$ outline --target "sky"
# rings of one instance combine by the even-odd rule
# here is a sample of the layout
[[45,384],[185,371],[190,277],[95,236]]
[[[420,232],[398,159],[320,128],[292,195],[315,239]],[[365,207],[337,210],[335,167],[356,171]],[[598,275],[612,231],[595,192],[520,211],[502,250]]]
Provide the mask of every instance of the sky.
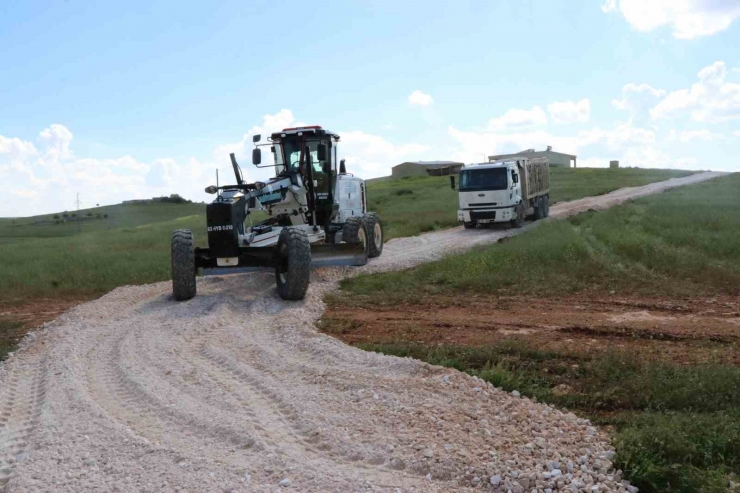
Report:
[[366,179],[390,174],[391,166],[410,160],[484,161],[487,155],[547,147],[578,156],[578,167],[605,167],[615,158],[623,166],[740,171],[740,0],[517,0],[481,1],[350,0],[317,2],[249,0],[212,2],[166,1],[93,2],[78,0],[3,0],[0,4],[0,216],[17,217],[75,209],[78,192],[83,208],[175,193],[195,201],[210,201],[202,189],[215,182],[215,169],[231,177],[228,153],[234,151],[249,181],[270,178],[269,170],[251,166],[252,135],[302,124],[317,124],[340,134],[339,153],[350,171]]

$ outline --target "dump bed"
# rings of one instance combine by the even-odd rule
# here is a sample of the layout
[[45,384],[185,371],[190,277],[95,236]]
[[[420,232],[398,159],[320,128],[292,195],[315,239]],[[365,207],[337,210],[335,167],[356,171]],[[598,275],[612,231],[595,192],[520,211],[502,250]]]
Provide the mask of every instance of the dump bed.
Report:
[[522,177],[522,199],[529,199],[549,193],[549,162],[546,156],[541,158],[536,158],[520,161],[519,167]]

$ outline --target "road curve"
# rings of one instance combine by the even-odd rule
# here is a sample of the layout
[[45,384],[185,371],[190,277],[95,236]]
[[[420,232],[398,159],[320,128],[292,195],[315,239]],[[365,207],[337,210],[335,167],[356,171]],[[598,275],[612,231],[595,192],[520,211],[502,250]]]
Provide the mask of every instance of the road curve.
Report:
[[[272,275],[254,274],[198,279],[198,297],[184,303],[173,302],[169,282],[119,288],[97,300],[76,307],[24,339],[20,350],[0,366],[0,491],[27,492],[121,491],[130,492],[361,491],[462,491],[484,487],[494,490],[571,489],[599,484],[602,492],[624,488],[617,473],[609,468],[613,450],[606,434],[571,414],[506,393],[456,371],[355,349],[316,331],[314,324],[323,311],[322,296],[336,288],[336,281],[346,275],[407,267],[465,248],[498,240],[521,230],[467,230],[455,229],[387,242],[383,256],[359,270],[326,270],[314,273],[308,296],[303,302],[284,302],[277,296]],[[560,217],[615,205],[629,199],[720,176],[716,173],[704,173],[552,206],[551,216]]]

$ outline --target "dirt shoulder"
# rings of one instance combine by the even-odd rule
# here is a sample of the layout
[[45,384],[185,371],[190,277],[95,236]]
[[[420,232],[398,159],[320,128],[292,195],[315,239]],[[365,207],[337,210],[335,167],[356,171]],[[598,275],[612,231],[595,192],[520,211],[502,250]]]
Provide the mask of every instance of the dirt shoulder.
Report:
[[351,307],[343,303],[330,303],[322,320],[321,329],[349,344],[386,344],[411,343],[432,346],[439,345],[476,347],[496,344],[506,340],[523,341],[536,348],[563,351],[580,351],[592,353],[616,349],[633,351],[647,357],[663,359],[682,364],[694,364],[711,360],[740,366],[740,299],[733,297],[719,297],[676,300],[660,298],[596,297],[578,295],[565,298],[537,299],[526,296],[478,296],[473,298],[446,296],[427,298],[419,303],[383,306],[363,304],[361,297],[352,297]]

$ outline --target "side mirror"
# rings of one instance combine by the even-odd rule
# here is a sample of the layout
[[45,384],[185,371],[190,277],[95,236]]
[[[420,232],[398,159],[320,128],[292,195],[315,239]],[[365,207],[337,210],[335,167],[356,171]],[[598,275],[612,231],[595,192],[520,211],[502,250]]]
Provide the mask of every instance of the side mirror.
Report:
[[260,141],[261,139],[261,135],[259,134],[253,136],[253,143],[256,143]]
[[455,177],[456,176],[452,175],[450,177],[450,185],[453,190],[456,188],[456,182]]
[[254,148],[252,152],[252,161],[254,165],[258,165],[261,164],[261,149],[259,148]]
[[318,161],[327,161],[327,148],[326,144],[320,143],[317,147],[317,157]]
[[345,159],[342,159],[340,162],[340,166],[339,173],[342,174],[346,174],[346,170]]
[[517,184],[519,180],[518,179],[518,173],[517,175],[516,173],[512,175],[513,183],[516,184]]
[[213,185],[212,185],[205,188],[205,192],[209,194],[215,194],[217,191],[217,187]]

